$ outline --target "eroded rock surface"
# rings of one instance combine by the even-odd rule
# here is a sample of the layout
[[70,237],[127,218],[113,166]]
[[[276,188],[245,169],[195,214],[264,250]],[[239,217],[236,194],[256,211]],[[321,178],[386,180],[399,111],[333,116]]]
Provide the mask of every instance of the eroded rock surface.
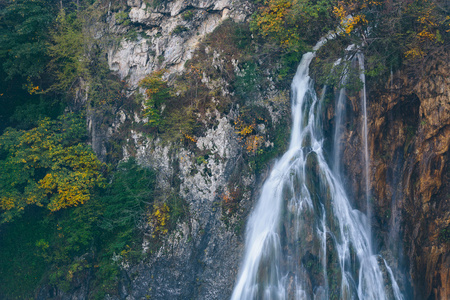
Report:
[[[136,88],[139,81],[147,75],[159,69],[166,68],[171,73],[182,71],[186,61],[192,58],[193,53],[203,38],[214,30],[223,20],[230,18],[236,22],[244,22],[250,15],[253,9],[251,4],[244,0],[237,1],[223,0],[218,1],[212,0],[201,1],[197,0],[184,1],[180,0],[173,1],[153,7],[143,1],[128,1],[129,9],[128,15],[131,21],[130,25],[126,27],[127,31],[136,30],[136,36],[133,40],[125,37],[120,41],[120,45],[112,47],[108,50],[108,60],[111,70],[116,71],[121,78],[126,78],[132,88]],[[123,31],[123,27],[115,24],[116,15],[112,14],[110,23],[111,29],[117,32]]]
[[[429,59],[420,77],[409,78],[406,70],[397,71],[383,89],[378,87],[369,93],[368,124],[369,131],[370,175],[371,193],[374,213],[372,222],[377,246],[395,269],[401,270],[396,275],[408,298],[419,299],[450,299],[450,241],[446,233],[450,227],[450,167],[449,158],[450,136],[450,68],[447,61],[448,53]],[[355,116],[344,135],[344,162],[347,178],[354,191],[355,205],[365,210],[365,204],[357,199],[364,199],[363,172],[364,161],[361,152],[361,118],[360,107],[353,98],[348,108]]]

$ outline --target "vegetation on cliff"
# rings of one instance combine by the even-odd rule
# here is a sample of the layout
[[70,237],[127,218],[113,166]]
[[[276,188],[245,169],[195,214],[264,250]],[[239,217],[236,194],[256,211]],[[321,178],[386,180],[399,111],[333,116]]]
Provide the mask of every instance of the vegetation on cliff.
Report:
[[323,47],[321,51],[328,51],[327,56],[318,59],[326,60],[327,65],[333,65],[337,59],[342,57],[344,50],[350,45],[354,45],[353,51],[362,51],[366,56],[366,75],[385,80],[390,71],[397,69],[404,64],[419,67],[426,57],[438,52],[448,46],[450,39],[450,19],[448,15],[448,1],[377,1],[357,0],[335,1],[312,1],[266,0],[259,3],[259,7],[252,21],[252,28],[276,43],[288,52],[301,52],[319,38],[329,32],[336,32],[334,40],[331,44],[332,53],[329,46]]
[[2,192],[0,200],[0,208],[2,212],[0,223],[9,222],[22,213],[28,205],[35,205],[46,208],[53,212],[69,207],[83,204],[90,200],[93,190],[97,187],[102,187],[104,181],[101,171],[102,166],[90,148],[84,143],[83,139],[86,135],[85,124],[81,120],[70,115],[60,117],[56,122],[47,118],[40,121],[38,127],[26,131],[22,130],[7,129],[0,138],[0,152],[3,158],[0,162],[1,171],[0,176],[0,188]]
[[[391,70],[408,63],[416,73],[425,59],[449,45],[450,24],[448,1],[432,0],[387,1],[348,0],[344,1],[282,0],[265,0],[253,1],[257,8],[249,24],[238,24],[226,19],[213,33],[203,40],[182,73],[166,78],[163,71],[157,71],[141,81],[140,86],[145,91],[146,101],[140,95],[129,96],[126,83],[117,78],[110,72],[104,53],[105,45],[117,43],[104,27],[109,10],[118,10],[116,25],[130,26],[122,1],[110,3],[103,1],[7,0],[0,3],[0,183],[0,298],[12,299],[32,297],[38,287],[56,287],[62,291],[70,291],[83,276],[92,278],[91,296],[100,298],[106,293],[117,293],[117,282],[121,267],[141,257],[142,228],[153,227],[151,251],[186,212],[183,200],[172,194],[164,199],[156,193],[156,172],[139,166],[133,159],[117,164],[121,156],[110,152],[122,150],[120,143],[111,142],[108,165],[98,159],[89,145],[85,119],[88,114],[101,114],[105,119],[112,118],[118,107],[140,107],[142,101],[146,104],[140,117],[147,118],[148,123],[142,131],[193,150],[197,164],[202,165],[211,153],[196,148],[197,137],[208,127],[216,126],[216,119],[205,117],[213,111],[226,113],[235,108],[240,113],[232,120],[243,157],[250,167],[244,171],[257,173],[286,146],[287,132],[278,128],[290,126],[287,118],[282,118],[277,128],[267,108],[253,101],[269,86],[273,91],[287,89],[302,54],[311,48],[318,38],[337,28],[336,38],[318,53],[315,63],[329,70],[350,44],[367,55],[367,76],[383,81]],[[225,223],[239,212],[239,202],[246,188],[235,173],[218,196]],[[275,106],[289,101],[285,93],[280,93],[268,100]],[[316,81],[336,84],[337,79],[315,72]],[[187,27],[177,27],[171,32],[174,36],[184,34]],[[186,21],[193,19],[193,13],[189,9],[181,16]],[[441,240],[448,242],[448,226],[440,235]],[[131,30],[126,35],[136,37],[136,32]],[[214,59],[221,59],[227,63],[217,64]]]
[[[0,104],[2,108],[0,116],[0,192],[0,275],[0,299],[30,298],[36,293],[50,294],[53,288],[66,292],[86,276],[93,276],[92,296],[111,291],[115,292],[120,265],[140,254],[140,228],[151,222],[151,214],[154,201],[155,171],[140,167],[132,159],[119,165],[107,165],[99,160],[87,143],[89,139],[86,124],[86,115],[98,111],[111,114],[114,108],[124,102],[125,84],[111,74],[102,51],[105,42],[111,42],[111,38],[95,39],[90,28],[108,13],[102,2],[39,1],[5,1],[0,3]],[[39,285],[45,291],[35,291]]]

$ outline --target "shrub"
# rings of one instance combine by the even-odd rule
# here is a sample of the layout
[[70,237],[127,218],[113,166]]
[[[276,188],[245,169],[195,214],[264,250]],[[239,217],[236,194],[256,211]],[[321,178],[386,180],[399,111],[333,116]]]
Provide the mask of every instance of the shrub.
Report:
[[188,28],[182,25],[178,25],[172,30],[171,35],[178,35],[186,31],[188,31]]
[[148,117],[148,124],[152,127],[156,127],[161,126],[162,122],[160,113],[161,105],[168,101],[172,96],[172,89],[168,85],[166,81],[162,79],[162,77],[166,70],[161,70],[153,73],[148,76],[140,81],[139,86],[145,89],[145,93],[147,97],[145,104],[146,108],[144,110],[144,117]]
[[121,25],[127,26],[128,25],[132,22],[131,21],[129,18],[129,14],[127,12],[123,11],[122,11],[120,12],[119,12],[114,15],[116,24]]
[[194,16],[194,11],[190,10],[187,11],[182,14],[182,16],[183,20],[188,21],[192,20]]

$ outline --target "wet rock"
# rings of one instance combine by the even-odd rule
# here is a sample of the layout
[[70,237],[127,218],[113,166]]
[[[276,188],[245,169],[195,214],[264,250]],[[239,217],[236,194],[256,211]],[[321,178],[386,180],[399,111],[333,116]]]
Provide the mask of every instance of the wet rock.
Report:
[[[439,233],[450,223],[449,178],[450,116],[450,68],[444,57],[449,57],[444,53],[429,60],[421,79],[413,81],[400,71],[393,78],[394,89],[379,93],[373,93],[374,97],[370,101],[369,144],[371,159],[371,184],[376,220],[372,220],[381,233],[377,241],[388,248],[400,258],[399,268],[409,269],[409,274],[414,291],[414,299],[450,299],[450,285],[449,276],[450,252],[449,243],[439,239]],[[402,278],[403,289],[409,285],[408,279]],[[403,237],[403,244],[399,245],[397,241]]]

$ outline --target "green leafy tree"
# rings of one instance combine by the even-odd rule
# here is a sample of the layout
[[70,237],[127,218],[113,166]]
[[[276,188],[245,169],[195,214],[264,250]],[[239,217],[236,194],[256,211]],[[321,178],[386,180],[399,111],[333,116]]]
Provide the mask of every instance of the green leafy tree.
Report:
[[44,217],[41,223],[47,223],[51,225],[52,231],[51,235],[43,236],[35,241],[35,250],[36,260],[44,259],[47,264],[47,270],[46,275],[49,283],[56,286],[64,291],[68,291],[73,285],[73,280],[79,276],[83,276],[82,273],[92,267],[92,260],[94,259],[92,251],[94,244],[99,235],[98,223],[102,213],[102,207],[97,197],[93,197],[90,201],[82,205],[76,207],[66,208],[57,214]]
[[144,112],[144,116],[149,118],[148,124],[153,127],[159,126],[162,122],[160,113],[161,105],[169,100],[172,96],[172,89],[168,85],[166,81],[162,79],[162,77],[166,70],[161,70],[155,72],[151,74],[147,77],[140,81],[139,86],[145,89],[145,93],[147,97],[145,104],[146,108]]
[[102,198],[102,202],[105,208],[103,221],[101,226],[106,230],[111,231],[115,231],[118,227],[125,228],[135,228],[141,221],[146,211],[146,207],[153,201],[153,192],[156,181],[154,171],[150,169],[140,167],[132,157],[125,162],[119,164],[117,171],[114,173],[112,183],[109,185],[105,194]]
[[63,10],[61,10],[56,20],[56,26],[51,32],[50,42],[48,46],[51,59],[49,66],[55,76],[56,82],[52,85],[52,89],[64,92],[68,92],[80,78],[87,80],[89,76],[88,67],[88,61],[85,52],[86,37],[83,33],[83,24],[81,19],[74,13],[68,14]]
[[16,75],[26,78],[28,77],[35,78],[40,76],[44,70],[48,61],[47,50],[47,40],[49,36],[49,28],[55,18],[52,9],[53,5],[51,1],[17,0],[15,1],[7,1],[5,7],[0,10],[0,61],[2,61],[2,67],[6,74],[8,79],[12,78]]
[[96,271],[94,284],[97,290],[97,296],[106,292],[113,293],[117,290],[117,280],[119,273],[119,269],[118,262],[114,262],[111,258],[115,255],[120,255],[122,259],[130,259],[141,254],[141,241],[136,238],[139,234],[139,228],[144,224],[148,207],[153,203],[156,180],[155,171],[151,169],[139,166],[133,158],[129,158],[127,161],[120,163],[111,178],[111,182],[99,197],[101,216],[98,223],[99,230],[97,235],[97,239],[99,244],[98,267]]
[[302,52],[307,49],[308,43],[314,43],[318,38],[318,34],[321,36],[330,30],[334,28],[335,21],[332,13],[333,5],[333,1],[322,0],[318,1],[306,0],[300,0],[296,1],[288,0],[265,0],[254,15],[251,24],[251,28],[289,51],[293,51]]
[[101,171],[102,164],[96,157],[92,150],[84,143],[85,133],[85,123],[80,119],[67,114],[54,121],[47,118],[39,122],[39,126],[27,131],[23,130],[7,129],[0,139],[0,170],[0,186],[1,194],[0,201],[1,223],[10,221],[22,213],[25,208],[29,205],[45,206],[51,211],[57,211],[64,208],[85,203],[90,199],[94,188],[105,184]]

